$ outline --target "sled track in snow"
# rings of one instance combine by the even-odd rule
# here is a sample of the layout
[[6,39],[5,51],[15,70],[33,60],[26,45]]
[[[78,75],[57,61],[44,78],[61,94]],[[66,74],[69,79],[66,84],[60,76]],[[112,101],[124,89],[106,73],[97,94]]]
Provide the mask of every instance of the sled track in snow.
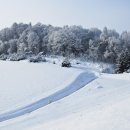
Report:
[[64,88],[56,92],[51,95],[37,101],[33,103],[23,107],[19,108],[15,110],[10,111],[2,114],[0,114],[0,122],[1,122],[11,119],[24,115],[28,113],[30,113],[34,111],[51,103],[59,100],[65,97],[70,95],[80,89],[84,87],[84,86],[97,78],[94,73],[89,72],[85,72],[83,73],[82,73],[70,84]]

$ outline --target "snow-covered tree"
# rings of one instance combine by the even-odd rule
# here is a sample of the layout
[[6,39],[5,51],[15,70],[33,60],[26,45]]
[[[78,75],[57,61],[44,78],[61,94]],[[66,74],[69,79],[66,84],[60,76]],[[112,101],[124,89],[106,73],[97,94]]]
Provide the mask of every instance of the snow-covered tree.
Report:
[[12,39],[8,41],[9,48],[8,51],[9,55],[11,53],[17,53],[17,40],[16,39]]
[[120,55],[117,60],[116,69],[116,73],[120,73],[127,72],[130,68],[130,51],[126,49],[127,50],[123,51],[122,52]]
[[28,34],[27,40],[28,44],[28,46],[29,50],[33,52],[34,54],[38,54],[40,49],[40,42],[39,44],[40,40],[39,37],[36,32],[30,31]]
[[7,54],[8,47],[9,46],[1,41],[0,42],[0,54]]

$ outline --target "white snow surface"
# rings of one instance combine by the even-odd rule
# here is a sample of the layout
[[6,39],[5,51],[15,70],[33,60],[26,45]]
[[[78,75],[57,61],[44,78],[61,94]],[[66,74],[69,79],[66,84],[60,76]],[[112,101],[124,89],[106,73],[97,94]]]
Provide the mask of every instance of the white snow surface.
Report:
[[0,113],[4,113],[6,111],[12,110],[17,107],[25,105],[32,102],[36,101],[41,98],[46,97],[63,88],[73,82],[77,76],[78,77],[84,71],[76,69],[71,69],[60,67],[59,65],[55,65],[47,63],[36,63],[20,62],[0,61],[0,102],[1,106],[0,109]]
[[48,96],[55,93],[60,92],[67,86],[74,86],[81,88],[67,96],[62,96],[62,98],[51,103],[36,110],[32,112],[6,121],[0,122],[0,130],[57,130],[130,130],[130,74],[105,74],[94,72],[86,68],[82,68],[80,64],[71,68],[62,68],[58,65],[54,65],[50,63],[36,64],[24,62],[0,62],[0,72],[1,70],[0,79],[0,97],[0,114],[21,107],[25,106],[29,104],[37,101],[40,99]]

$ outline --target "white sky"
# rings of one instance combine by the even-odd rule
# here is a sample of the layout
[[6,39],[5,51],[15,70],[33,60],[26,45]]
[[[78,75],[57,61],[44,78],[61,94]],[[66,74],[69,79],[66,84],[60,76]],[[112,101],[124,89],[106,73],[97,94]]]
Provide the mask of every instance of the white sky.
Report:
[[12,25],[12,23],[16,22],[20,22],[27,23],[32,22],[32,24],[34,24],[38,22],[40,22],[44,24],[51,24],[56,26],[71,25],[81,25],[86,28],[97,27],[101,29],[105,26],[109,27],[107,28],[115,29],[119,32],[126,30],[130,31],[130,0],[0,0],[0,29],[4,27],[8,27]]

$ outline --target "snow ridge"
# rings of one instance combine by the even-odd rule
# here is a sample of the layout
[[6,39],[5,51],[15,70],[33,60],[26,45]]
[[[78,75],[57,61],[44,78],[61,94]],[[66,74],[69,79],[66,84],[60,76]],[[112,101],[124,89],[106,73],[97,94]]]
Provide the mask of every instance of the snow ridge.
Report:
[[12,111],[1,114],[0,115],[0,122],[1,122],[14,118],[24,115],[28,113],[30,113],[34,111],[51,103],[59,100],[65,97],[70,95],[80,89],[84,87],[84,86],[92,81],[98,77],[93,73],[91,72],[84,72],[82,73],[70,84],[64,88],[56,92],[51,95],[37,101],[33,103],[23,107],[17,109]]

